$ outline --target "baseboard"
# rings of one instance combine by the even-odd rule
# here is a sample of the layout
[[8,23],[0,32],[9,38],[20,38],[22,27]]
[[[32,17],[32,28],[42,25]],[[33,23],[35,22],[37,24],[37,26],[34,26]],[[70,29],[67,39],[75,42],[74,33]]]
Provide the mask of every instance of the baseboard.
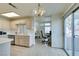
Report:
[[25,47],[29,48],[29,46],[18,45],[16,44],[12,46],[16,46]]
[[65,48],[54,47],[51,48],[63,49]]

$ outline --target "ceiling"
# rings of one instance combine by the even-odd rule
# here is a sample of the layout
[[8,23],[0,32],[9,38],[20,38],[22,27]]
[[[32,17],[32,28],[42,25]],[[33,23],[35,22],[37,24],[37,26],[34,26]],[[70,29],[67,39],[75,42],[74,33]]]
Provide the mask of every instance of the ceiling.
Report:
[[[11,3],[17,7],[17,8],[18,9],[14,8],[7,3],[0,3],[0,14],[13,11],[14,12],[15,12],[20,15],[21,15],[21,17],[29,16],[33,16],[33,11],[36,7],[37,9],[38,4],[36,3]],[[43,7],[46,11],[47,12],[43,15],[45,16],[58,15],[63,15],[63,14],[71,4],[72,3],[41,3],[41,7]]]

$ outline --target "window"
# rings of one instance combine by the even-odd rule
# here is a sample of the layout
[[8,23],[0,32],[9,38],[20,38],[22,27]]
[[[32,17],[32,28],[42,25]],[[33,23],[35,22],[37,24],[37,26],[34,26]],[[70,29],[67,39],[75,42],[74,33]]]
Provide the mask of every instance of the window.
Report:
[[26,31],[27,29],[25,24],[17,24],[17,33],[20,34],[26,34]]
[[45,23],[45,33],[50,33],[50,23],[48,22],[49,23]]
[[50,26],[45,26],[45,33],[50,33]]
[[50,26],[50,23],[45,23],[45,26]]

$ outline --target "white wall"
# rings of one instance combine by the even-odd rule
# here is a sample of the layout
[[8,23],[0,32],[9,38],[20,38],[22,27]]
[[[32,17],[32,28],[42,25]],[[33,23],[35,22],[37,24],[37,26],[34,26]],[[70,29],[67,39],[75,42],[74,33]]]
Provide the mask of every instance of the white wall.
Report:
[[64,41],[63,36],[63,18],[62,18],[58,16],[53,16],[52,19],[52,26],[51,24],[52,30],[51,28],[52,32],[52,47],[61,48],[63,48],[63,41],[64,43],[63,39]]

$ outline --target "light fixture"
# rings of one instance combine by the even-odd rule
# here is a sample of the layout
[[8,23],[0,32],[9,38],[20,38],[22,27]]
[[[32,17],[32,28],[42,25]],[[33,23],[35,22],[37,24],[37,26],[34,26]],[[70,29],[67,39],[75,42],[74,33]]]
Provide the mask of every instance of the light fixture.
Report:
[[39,2],[38,7],[38,8],[34,10],[33,11],[36,16],[43,16],[45,12],[44,8],[41,7]]
[[3,16],[10,17],[14,17],[21,16],[19,15],[14,12],[10,12],[8,13],[0,14]]

